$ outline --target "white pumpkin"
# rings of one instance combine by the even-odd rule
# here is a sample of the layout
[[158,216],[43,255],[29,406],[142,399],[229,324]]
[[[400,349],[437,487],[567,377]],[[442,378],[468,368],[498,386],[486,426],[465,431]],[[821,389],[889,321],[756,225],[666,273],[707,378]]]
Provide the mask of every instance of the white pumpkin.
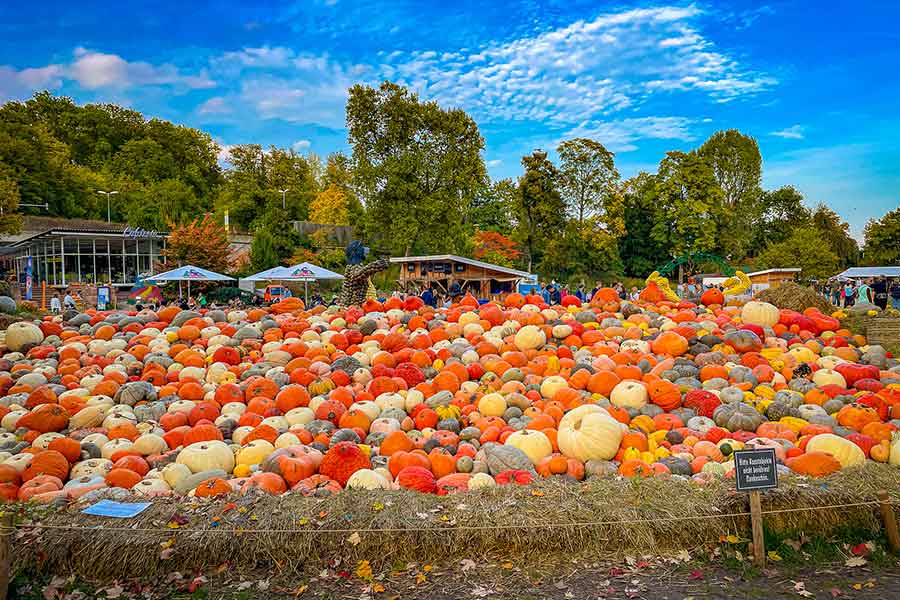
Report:
[[32,447],[37,448],[44,450],[48,449],[49,445],[52,441],[56,439],[60,439],[66,437],[61,434],[52,432],[39,435],[32,443]]
[[175,488],[179,483],[189,477],[193,474],[191,470],[187,465],[176,462],[164,466],[161,472],[163,478],[171,488]]
[[521,351],[540,348],[546,343],[546,337],[543,331],[535,325],[527,325],[518,330],[514,338],[514,345]]
[[471,490],[496,486],[496,481],[488,473],[476,473],[469,479],[468,488]]
[[300,445],[302,443],[298,437],[293,433],[289,432],[285,432],[278,436],[276,440],[274,445],[276,449],[280,449],[285,448],[296,445]]
[[235,464],[235,457],[230,448],[222,441],[216,440],[192,443],[180,451],[175,462],[185,465],[194,473],[211,470],[222,470],[228,473],[233,471]]
[[405,410],[405,399],[400,394],[394,393],[383,393],[376,397],[375,402],[376,404],[382,412],[392,408],[401,410]]
[[94,406],[87,406],[83,408],[70,418],[69,423],[69,428],[73,430],[79,429],[96,427],[102,424],[104,417],[105,409],[103,405],[96,405]]
[[152,496],[166,493],[171,491],[172,488],[169,485],[164,479],[154,478],[146,478],[134,485],[131,491],[137,495],[148,496]]
[[305,425],[309,423],[315,419],[315,414],[309,407],[298,407],[290,410],[284,415],[290,426]]
[[611,460],[617,453],[626,426],[616,421],[604,408],[591,404],[585,404],[566,413],[560,421],[558,430],[557,443],[561,453],[568,457],[577,459],[583,462],[590,460]]
[[44,337],[43,333],[39,327],[33,323],[24,321],[10,324],[6,330],[5,343],[8,349],[16,353],[22,350],[28,345],[36,345],[43,341]]
[[167,443],[161,436],[151,433],[147,433],[138,437],[133,444],[132,449],[144,456],[149,456],[155,454],[163,454],[169,450]]
[[3,464],[13,467],[20,475],[29,467],[34,457],[34,455],[30,453],[23,453],[11,456],[4,461]]
[[780,318],[780,313],[778,308],[770,303],[765,302],[749,301],[741,308],[741,319],[743,323],[752,324],[764,327],[771,327],[778,323]]
[[813,382],[818,387],[822,387],[830,384],[846,388],[846,379],[838,372],[832,369],[824,368],[816,371],[813,375]]
[[88,459],[77,463],[73,466],[70,475],[70,479],[78,479],[84,477],[90,478],[97,477],[105,477],[108,472],[113,468],[113,462],[107,459]]
[[[362,401],[353,403],[350,407],[350,410],[357,410],[362,412],[369,418],[370,422],[375,420],[380,415],[381,411],[380,407],[373,401]],[[412,393],[411,392],[407,394],[406,401],[406,405],[407,407]],[[422,397],[421,392],[416,391],[419,397]],[[424,400],[419,400],[416,404],[423,401]],[[414,395],[413,397],[414,401],[416,398]]]
[[615,406],[619,407],[639,409],[645,406],[648,400],[648,393],[646,387],[639,382],[630,380],[625,380],[617,384],[612,390],[610,394],[610,402]]
[[526,454],[533,464],[537,465],[544,458],[551,455],[553,451],[552,443],[542,431],[528,430],[527,429],[514,432],[506,439],[505,445],[509,445],[517,448]]
[[102,445],[101,450],[101,454],[102,458],[109,459],[118,451],[129,450],[133,447],[133,442],[126,438],[118,438],[109,441]]
[[345,487],[349,489],[382,490],[390,489],[391,485],[389,481],[383,477],[380,473],[370,469],[362,469],[353,473],[347,482]]

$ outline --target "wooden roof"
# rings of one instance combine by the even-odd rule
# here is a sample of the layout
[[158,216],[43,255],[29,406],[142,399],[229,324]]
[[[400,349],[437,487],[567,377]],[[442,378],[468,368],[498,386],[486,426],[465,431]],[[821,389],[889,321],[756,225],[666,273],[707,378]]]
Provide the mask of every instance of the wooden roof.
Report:
[[448,254],[442,255],[413,256],[407,257],[394,257],[390,259],[391,263],[449,262],[459,262],[471,266],[501,273],[514,277],[533,278],[530,273],[477,260]]

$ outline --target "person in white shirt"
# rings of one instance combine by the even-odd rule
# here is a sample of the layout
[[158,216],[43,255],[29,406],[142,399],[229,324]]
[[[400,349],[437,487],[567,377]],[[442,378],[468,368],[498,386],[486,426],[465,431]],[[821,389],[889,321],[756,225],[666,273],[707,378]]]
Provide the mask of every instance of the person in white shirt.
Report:
[[62,305],[59,297],[59,293],[56,291],[50,301],[50,307],[51,313],[56,314],[61,313],[62,309]]
[[76,310],[76,304],[74,299],[70,292],[67,291],[63,301],[63,304],[66,310]]

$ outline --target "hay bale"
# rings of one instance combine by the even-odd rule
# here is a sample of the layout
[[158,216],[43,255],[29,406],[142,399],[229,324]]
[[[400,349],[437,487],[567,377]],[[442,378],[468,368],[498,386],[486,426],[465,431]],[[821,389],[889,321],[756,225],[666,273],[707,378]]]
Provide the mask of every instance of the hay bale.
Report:
[[[548,555],[620,555],[661,554],[715,543],[730,533],[749,538],[747,495],[734,492],[734,481],[721,479],[702,487],[677,478],[625,479],[596,479],[580,484],[555,479],[528,486],[500,486],[443,498],[404,490],[390,491],[349,490],[328,498],[309,498],[297,495],[232,497],[224,499],[158,498],[140,516],[124,521],[82,515],[80,503],[40,517],[40,524],[53,528],[24,530],[14,539],[14,569],[39,568],[46,572],[94,578],[151,577],[177,569],[204,571],[228,561],[233,569],[242,573],[264,565],[296,573],[314,572],[338,556],[345,565],[364,559],[382,567],[397,562],[454,562],[464,557],[539,559]],[[820,480],[786,477],[778,489],[763,494],[763,511],[872,502],[878,489],[889,489],[895,504],[900,504],[900,469],[874,462]],[[772,531],[829,536],[850,528],[878,532],[881,525],[875,505],[765,514],[767,527]],[[175,515],[182,524],[177,528],[169,528]]]
[[779,308],[793,310],[800,312],[810,307],[814,307],[826,314],[830,314],[837,309],[814,289],[810,287],[804,287],[792,282],[788,282],[776,288],[770,288],[757,293],[752,299],[770,303]]

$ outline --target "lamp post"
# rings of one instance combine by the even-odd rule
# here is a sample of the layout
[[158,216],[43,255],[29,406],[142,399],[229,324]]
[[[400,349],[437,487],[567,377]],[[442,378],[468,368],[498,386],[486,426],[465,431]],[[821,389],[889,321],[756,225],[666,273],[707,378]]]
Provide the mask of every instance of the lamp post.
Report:
[[111,222],[111,218],[110,199],[111,195],[114,195],[120,193],[117,191],[106,191],[98,190],[98,193],[107,196],[107,223]]
[[285,194],[290,190],[288,189],[279,189],[281,190],[277,190],[282,194],[282,206],[283,210],[286,210]]

